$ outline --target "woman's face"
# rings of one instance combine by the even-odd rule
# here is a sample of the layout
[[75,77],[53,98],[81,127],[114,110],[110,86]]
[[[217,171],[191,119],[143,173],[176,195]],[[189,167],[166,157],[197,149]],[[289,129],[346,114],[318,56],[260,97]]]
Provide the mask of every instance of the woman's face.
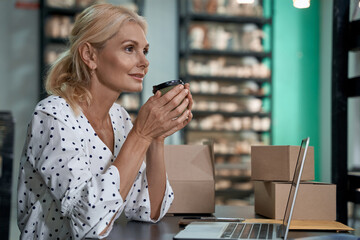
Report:
[[148,70],[149,63],[146,57],[149,47],[144,31],[136,22],[125,22],[120,28],[118,33],[112,38],[108,40],[103,49],[97,51],[97,56],[96,61],[97,65],[95,72],[100,84],[109,89],[114,90],[119,93],[124,92],[138,92],[142,90],[143,84],[143,79]]

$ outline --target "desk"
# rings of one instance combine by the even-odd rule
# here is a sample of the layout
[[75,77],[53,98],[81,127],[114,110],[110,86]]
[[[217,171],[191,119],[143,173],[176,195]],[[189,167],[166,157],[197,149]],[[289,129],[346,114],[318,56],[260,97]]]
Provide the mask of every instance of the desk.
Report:
[[[107,239],[108,240],[172,240],[174,235],[182,229],[178,226],[178,222],[183,216],[167,216],[163,218],[160,222],[156,224],[148,223],[141,222],[129,221],[122,215],[115,223],[113,229]],[[253,206],[216,206],[215,215],[217,217],[233,217],[256,218],[261,218],[255,215]],[[289,238],[299,238],[304,237],[326,235],[334,233],[335,232],[327,232],[289,231]]]

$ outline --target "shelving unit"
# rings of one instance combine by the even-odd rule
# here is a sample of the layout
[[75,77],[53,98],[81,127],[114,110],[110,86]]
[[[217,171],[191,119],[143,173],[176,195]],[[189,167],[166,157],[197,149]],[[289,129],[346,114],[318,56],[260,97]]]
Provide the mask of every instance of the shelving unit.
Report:
[[270,14],[265,15],[263,9],[263,1],[255,1],[255,5],[242,6],[238,5],[227,6],[237,1],[212,1],[178,0],[179,16],[179,78],[190,84],[194,102],[193,113],[194,117],[189,126],[185,128],[183,135],[185,143],[189,144],[198,143],[210,139],[214,141],[216,184],[216,204],[248,204],[252,202],[253,188],[250,179],[250,145],[255,144],[271,144],[272,80],[271,72],[272,66],[272,54],[271,50],[272,40],[272,1],[267,1],[266,7],[270,7]]
[[[68,43],[68,36],[72,28],[72,24],[74,23],[76,15],[83,11],[88,6],[97,2],[96,0],[74,0],[70,5],[68,0],[61,3],[59,1],[55,2],[62,5],[53,6],[50,0],[40,0],[40,64],[39,99],[44,99],[47,95],[44,86],[44,79],[51,63],[57,58],[60,53],[64,51]],[[140,107],[142,94],[140,93],[122,93],[118,101],[129,113],[132,117],[134,119]],[[139,7],[138,14],[142,14],[144,5],[143,0],[132,0]]]
[[[347,225],[348,215],[348,202],[350,198],[349,186],[360,184],[357,182],[351,182],[348,173],[349,172],[348,165],[348,97],[360,97],[360,77],[349,78],[349,51],[358,52],[360,49],[360,32],[359,28],[360,24],[359,20],[349,21],[350,11],[350,1],[334,0],[333,11],[333,28],[332,51],[332,113],[331,134],[332,176],[332,182],[336,184],[336,204],[337,220]],[[352,179],[357,179],[353,177]]]
[[15,129],[13,115],[9,112],[0,111],[0,206],[2,210],[0,217],[0,233],[4,239],[8,239],[10,235],[10,218],[11,200],[12,178],[12,173],[14,157],[14,135]]

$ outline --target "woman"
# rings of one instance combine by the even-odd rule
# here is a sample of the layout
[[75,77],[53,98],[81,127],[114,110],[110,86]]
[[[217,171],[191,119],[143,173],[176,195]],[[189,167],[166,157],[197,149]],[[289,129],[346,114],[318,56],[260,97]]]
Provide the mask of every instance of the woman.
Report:
[[[149,63],[145,56],[150,48],[145,36],[146,26],[144,19],[125,8],[108,4],[98,4],[90,7],[78,16],[70,37],[70,47],[50,69],[46,82],[46,89],[51,95],[37,105],[29,127],[20,168],[18,191],[18,222],[22,239],[68,239],[101,238],[106,237],[110,231],[114,221],[124,210],[127,217],[137,220],[155,222],[161,219],[169,208],[174,196],[166,176],[164,161],[164,139],[188,124],[191,119],[192,98],[189,89],[189,85],[179,86],[162,96],[159,91],[142,106],[133,126],[127,112],[115,102],[122,92],[138,92],[142,90],[143,79],[148,70]],[[143,160],[146,156],[146,166]]]

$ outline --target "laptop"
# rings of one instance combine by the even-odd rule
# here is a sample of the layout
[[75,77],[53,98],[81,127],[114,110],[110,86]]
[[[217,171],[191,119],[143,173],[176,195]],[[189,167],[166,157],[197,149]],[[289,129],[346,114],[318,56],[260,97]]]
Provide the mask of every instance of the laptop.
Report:
[[291,220],[293,214],[296,198],[300,184],[301,176],[302,174],[310,139],[308,138],[302,140],[290,190],[286,207],[282,224],[249,223],[219,222],[193,222],[186,226],[187,227],[174,236],[174,239],[179,240],[187,240],[192,239],[196,240],[205,239],[210,240],[233,239],[287,239]]

